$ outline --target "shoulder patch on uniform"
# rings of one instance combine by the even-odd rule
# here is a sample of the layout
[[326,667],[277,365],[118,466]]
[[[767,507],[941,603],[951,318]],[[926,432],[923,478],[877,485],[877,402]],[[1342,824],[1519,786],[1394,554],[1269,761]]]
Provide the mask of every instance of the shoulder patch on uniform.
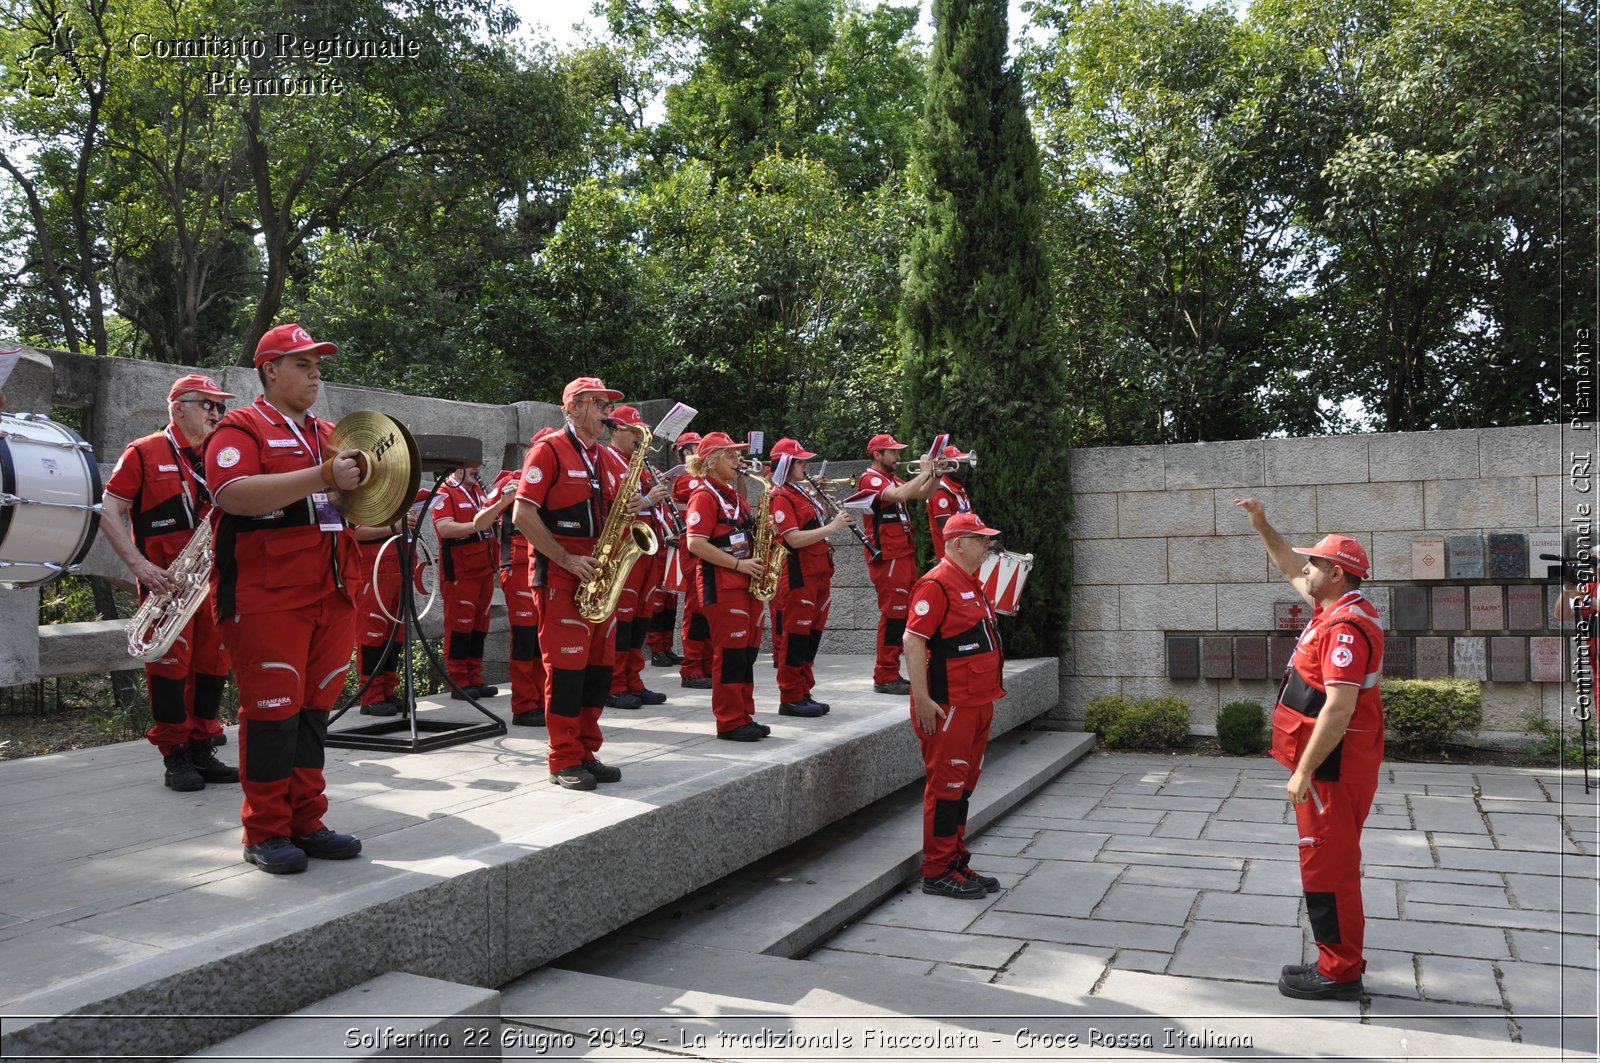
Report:
[[1338,642],[1354,644],[1354,636],[1346,633],[1338,633],[1336,636]]
[[437,496],[432,504],[432,508],[436,511],[442,511],[445,507],[447,499],[444,495]]
[[699,523],[702,515],[698,512],[692,511],[688,515],[688,523],[691,525],[695,525]]
[[949,499],[946,497],[941,497],[939,501],[939,505],[941,509],[947,509],[949,506]]
[[1334,665],[1341,668],[1349,665],[1353,659],[1352,651],[1347,647],[1341,645],[1336,648],[1331,655],[1331,659]]
[[783,523],[786,518],[784,511],[778,510],[773,513],[773,518],[776,523]]
[[881,487],[883,484],[883,480],[876,476],[869,477],[867,482],[869,487]]
[[919,616],[926,616],[930,611],[931,606],[927,600],[923,599],[916,602],[913,611]]
[[542,469],[537,466],[533,466],[527,474],[527,479],[530,483],[535,484],[542,482],[543,476]]
[[219,451],[216,460],[217,465],[222,468],[230,468],[236,465],[239,461],[241,456],[239,451],[236,447],[228,446]]

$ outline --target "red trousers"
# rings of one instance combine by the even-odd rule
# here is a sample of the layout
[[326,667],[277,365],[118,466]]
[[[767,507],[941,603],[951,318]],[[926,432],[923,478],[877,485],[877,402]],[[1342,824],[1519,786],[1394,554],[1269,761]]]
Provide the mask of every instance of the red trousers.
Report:
[[930,737],[912,723],[921,747],[925,768],[923,878],[934,878],[944,874],[970,856],[964,842],[969,800],[978,782],[992,724],[993,701],[971,705],[941,706],[947,712]]
[[652,653],[672,651],[677,618],[677,601],[676,594],[663,588],[658,588],[651,596],[649,607],[650,619],[646,646]]
[[807,573],[803,585],[785,590],[781,612],[781,627],[775,617],[773,654],[777,665],[777,681],[781,703],[797,702],[806,697],[815,686],[814,661],[828,619],[831,602],[831,573]]
[[540,597],[539,644],[547,675],[546,692],[547,730],[551,747],[548,760],[552,774],[596,758],[603,741],[599,720],[610,685],[614,660],[614,629],[612,617],[593,624],[579,614],[574,601],[575,582],[552,566],[548,577],[553,585],[537,590]]
[[710,641],[711,631],[707,616],[699,600],[699,593],[693,582],[684,596],[684,606],[681,633],[684,660],[680,666],[680,678],[708,677],[712,675],[713,661]]
[[1308,913],[1319,954],[1318,971],[1335,981],[1351,981],[1363,975],[1364,914],[1360,874],[1360,835],[1377,789],[1383,749],[1383,732],[1347,732],[1338,750],[1338,780],[1312,779],[1320,804],[1309,799],[1295,807],[1302,881]]
[[709,624],[712,653],[712,705],[718,734],[730,731],[752,721],[754,716],[753,674],[755,658],[759,652],[764,605],[747,593],[723,588],[718,591],[719,601],[704,607],[704,614]]
[[363,705],[392,699],[398,687],[399,656],[405,631],[404,624],[390,618],[400,616],[401,581],[397,543],[383,550],[376,583],[373,579],[373,566],[378,557],[382,542],[358,543],[361,561],[358,571],[348,580],[356,603],[358,659],[359,672],[366,689],[361,699]]
[[531,567],[526,555],[519,560],[514,552],[512,563],[499,571],[499,578],[507,609],[510,628],[510,672],[512,715],[544,711],[546,674],[541,654],[538,631],[540,598],[536,589],[531,586]]
[[484,683],[483,660],[488,631],[495,580],[494,570],[487,568],[462,572],[458,567],[456,579],[444,582],[440,592],[444,599],[444,624],[448,644],[446,666],[450,679],[463,688]]
[[917,580],[915,560],[912,556],[874,563],[868,562],[868,573],[876,592],[880,616],[873,683],[890,683],[900,678],[900,664],[911,589]]
[[218,715],[229,666],[229,658],[223,648],[212,601],[206,600],[200,606],[163,657],[145,666],[152,721],[146,737],[164,756],[185,744],[206,744],[223,735]]
[[646,689],[641,675],[645,664],[644,649],[651,621],[648,604],[659,585],[664,566],[660,551],[656,555],[639,558],[631,569],[613,616],[615,622],[616,654],[610,693],[618,694]]
[[223,639],[233,660],[239,695],[239,764],[244,798],[241,812],[245,844],[255,844],[275,836],[300,837],[320,829],[327,804],[324,794],[324,748],[329,712],[342,691],[354,643],[356,614],[350,603],[339,593],[329,593],[316,603],[298,610],[234,617],[222,624]]

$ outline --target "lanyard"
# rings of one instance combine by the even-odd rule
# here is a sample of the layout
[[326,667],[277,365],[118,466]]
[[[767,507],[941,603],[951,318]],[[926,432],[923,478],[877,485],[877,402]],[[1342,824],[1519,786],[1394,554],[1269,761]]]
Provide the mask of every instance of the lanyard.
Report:
[[577,435],[572,425],[568,424],[565,429],[570,442],[582,460],[588,473],[595,513],[595,526],[598,530],[605,525],[606,511],[597,469],[587,450]]
[[[294,434],[301,445],[308,452],[313,451],[313,447],[308,443],[299,426],[291,419],[286,416],[262,395],[259,401],[279,415]],[[317,419],[307,411],[307,416],[312,432],[313,437],[317,439],[314,456],[316,461],[320,466],[322,459],[320,436],[315,427]]]
[[170,423],[164,430],[164,434],[172,450],[181,473],[187,471],[189,479],[194,481],[198,489],[195,496],[189,496],[189,485],[185,481],[185,496],[188,500],[192,510],[191,517],[196,516],[199,504],[210,501],[209,489],[200,467],[184,457],[183,449],[178,445]]
[[[705,482],[711,486],[719,504],[725,521],[736,528],[740,526],[743,512],[743,498],[730,487],[726,488],[718,481],[713,478],[708,477]],[[730,492],[726,498],[723,494],[724,490]]]

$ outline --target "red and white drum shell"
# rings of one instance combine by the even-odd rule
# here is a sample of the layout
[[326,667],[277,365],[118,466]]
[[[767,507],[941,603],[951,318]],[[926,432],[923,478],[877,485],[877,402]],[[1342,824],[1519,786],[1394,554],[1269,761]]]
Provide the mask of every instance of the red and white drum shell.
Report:
[[990,552],[982,563],[979,575],[986,594],[998,614],[1016,615],[1024,588],[1034,560],[1033,555],[1007,552]]

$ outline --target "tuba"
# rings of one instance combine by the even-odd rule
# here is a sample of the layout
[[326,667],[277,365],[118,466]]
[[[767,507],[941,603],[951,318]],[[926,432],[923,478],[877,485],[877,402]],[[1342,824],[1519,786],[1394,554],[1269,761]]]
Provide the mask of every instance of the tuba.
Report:
[[775,533],[771,512],[771,504],[774,488],[772,482],[746,466],[741,468],[741,472],[761,485],[762,493],[757,509],[753,556],[765,565],[764,574],[750,582],[749,593],[758,600],[769,603],[776,594],[783,570],[787,547]]
[[581,617],[597,624],[612,614],[632,568],[639,557],[655,555],[658,548],[657,537],[646,522],[633,520],[626,512],[625,500],[637,491],[646,456],[652,441],[651,431],[641,425],[633,427],[643,435],[633,452],[625,478],[618,490],[595,548],[596,569],[592,578],[579,586],[575,594],[575,603]]
[[169,573],[179,586],[174,592],[148,594],[128,624],[126,635],[129,655],[145,663],[155,662],[165,655],[203,602],[209,590],[208,581],[213,562],[213,524],[209,516],[200,520],[197,528],[169,569]]

